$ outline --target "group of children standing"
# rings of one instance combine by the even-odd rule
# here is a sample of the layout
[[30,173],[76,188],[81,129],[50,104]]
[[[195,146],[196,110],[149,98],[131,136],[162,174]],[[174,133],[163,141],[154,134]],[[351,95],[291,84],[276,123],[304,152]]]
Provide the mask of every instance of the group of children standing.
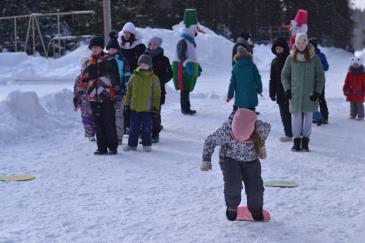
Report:
[[89,45],[91,52],[90,56],[82,61],[81,73],[75,83],[73,103],[76,109],[81,108],[85,134],[90,140],[94,140],[94,134],[96,134],[97,149],[95,155],[112,154],[117,154],[118,145],[122,144],[124,133],[129,133],[128,146],[123,149],[127,151],[137,150],[138,138],[142,136],[143,151],[150,153],[152,142],[158,142],[161,128],[161,106],[165,100],[165,84],[172,78],[172,72],[169,60],[164,54],[161,47],[162,39],[158,37],[154,37],[149,41],[147,49],[141,41],[141,36],[132,23],[127,22],[120,33],[113,31],[109,35],[110,39],[106,46],[107,53],[104,52],[104,41],[102,37],[96,36],[91,39]]

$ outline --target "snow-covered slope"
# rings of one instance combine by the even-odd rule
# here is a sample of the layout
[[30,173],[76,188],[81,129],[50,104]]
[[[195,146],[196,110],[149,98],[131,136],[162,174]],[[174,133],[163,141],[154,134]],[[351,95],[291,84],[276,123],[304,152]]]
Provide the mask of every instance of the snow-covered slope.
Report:
[[[323,47],[329,61],[330,69],[326,75],[326,91],[330,113],[330,125],[313,128],[310,145],[312,153],[291,153],[289,143],[279,143],[278,139],[283,132],[277,105],[268,98],[268,86],[270,63],[272,57],[270,46],[255,46],[255,60],[260,70],[264,87],[264,98],[260,98],[258,109],[261,113],[260,118],[272,124],[272,130],[267,143],[268,158],[262,162],[262,175],[264,180],[275,179],[288,179],[297,181],[299,187],[292,189],[265,188],[265,207],[271,212],[272,220],[268,223],[230,222],[226,220],[222,178],[216,154],[213,159],[213,172],[201,173],[199,167],[204,139],[226,119],[232,107],[224,102],[230,73],[232,43],[208,30],[208,34],[198,37],[198,52],[204,71],[192,96],[192,107],[197,109],[198,114],[193,117],[180,115],[179,94],[170,87],[167,91],[167,100],[162,112],[164,129],[161,134],[161,142],[153,146],[153,152],[148,154],[140,152],[120,153],[116,156],[97,157],[92,154],[96,147],[95,143],[87,141],[83,136],[80,114],[72,111],[72,82],[62,82],[54,80],[73,79],[79,68],[80,57],[87,54],[87,47],[83,47],[58,60],[46,60],[39,57],[31,58],[17,54],[8,56],[9,63],[0,55],[0,73],[9,77],[20,77],[19,68],[25,68],[26,77],[36,82],[10,82],[0,87],[0,115],[0,175],[31,173],[37,178],[33,181],[16,183],[1,183],[0,188],[0,242],[322,242],[365,242],[363,227],[365,191],[361,185],[365,182],[364,145],[365,123],[348,120],[349,106],[342,95],[341,89],[351,55],[341,50]],[[168,56],[172,57],[176,42],[179,37],[178,26],[174,30],[140,29],[146,40],[156,34],[164,38],[163,45]],[[244,191],[242,203],[246,204]]]

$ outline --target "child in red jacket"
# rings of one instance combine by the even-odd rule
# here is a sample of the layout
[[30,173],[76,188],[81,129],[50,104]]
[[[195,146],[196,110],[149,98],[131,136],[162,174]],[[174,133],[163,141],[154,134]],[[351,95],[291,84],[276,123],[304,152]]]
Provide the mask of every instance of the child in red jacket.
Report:
[[365,74],[364,67],[361,59],[357,57],[352,57],[351,65],[347,74],[345,82],[343,89],[344,94],[347,98],[350,103],[350,119],[355,119],[357,115],[357,120],[364,120],[364,107],[363,102],[364,104],[365,88]]

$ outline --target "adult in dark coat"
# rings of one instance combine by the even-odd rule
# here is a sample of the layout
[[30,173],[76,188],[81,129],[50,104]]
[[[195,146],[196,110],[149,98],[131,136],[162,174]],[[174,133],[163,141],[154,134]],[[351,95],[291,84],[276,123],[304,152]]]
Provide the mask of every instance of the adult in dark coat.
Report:
[[169,59],[164,55],[164,51],[161,47],[162,39],[158,37],[154,37],[149,40],[147,52],[148,51],[152,58],[153,66],[153,71],[155,75],[159,78],[160,82],[161,94],[161,98],[159,112],[154,114],[152,118],[152,142],[156,144],[159,140],[159,135],[161,128],[161,107],[165,102],[166,93],[165,84],[171,80],[173,74]]
[[284,90],[281,80],[281,73],[285,63],[286,59],[289,54],[289,48],[287,43],[284,38],[278,38],[273,42],[272,49],[272,53],[277,56],[272,60],[270,73],[269,92],[270,97],[272,101],[276,101],[279,107],[281,118],[284,128],[285,137],[281,137],[279,141],[286,142],[292,140],[292,136],[291,115],[289,109],[289,101]]

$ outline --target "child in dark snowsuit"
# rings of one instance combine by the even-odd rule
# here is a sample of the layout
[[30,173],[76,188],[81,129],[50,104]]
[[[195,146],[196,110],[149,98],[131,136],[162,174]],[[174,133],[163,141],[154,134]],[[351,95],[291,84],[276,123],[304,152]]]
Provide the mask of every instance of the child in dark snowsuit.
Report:
[[357,116],[357,120],[364,120],[364,107],[363,102],[364,104],[365,88],[365,74],[364,67],[360,58],[354,57],[352,59],[351,65],[347,74],[343,89],[344,94],[347,98],[350,103],[350,118],[354,120]]
[[232,221],[236,220],[237,214],[237,209],[241,201],[242,181],[244,182],[247,199],[247,206],[252,215],[255,220],[260,221],[264,220],[262,211],[263,205],[263,196],[264,188],[261,176],[261,166],[259,158],[266,159],[265,141],[267,138],[271,128],[270,124],[256,119],[256,112],[243,108],[233,112],[225,123],[217,130],[206,138],[203,153],[203,161],[200,168],[204,171],[212,170],[211,159],[215,146],[220,146],[219,159],[220,157],[220,165],[224,179],[224,192],[227,208],[226,215],[228,219]]
[[156,143],[159,142],[159,135],[161,128],[161,106],[165,103],[165,99],[166,93],[165,84],[171,80],[172,76],[172,70],[169,59],[164,55],[164,51],[161,47],[162,39],[158,37],[154,37],[149,40],[148,47],[148,51],[152,57],[153,67],[153,71],[155,75],[159,78],[161,91],[160,107],[158,112],[152,115],[152,143]]
[[269,90],[269,94],[272,101],[276,101],[279,107],[282,123],[284,127],[284,131],[285,135],[284,137],[280,137],[280,142],[288,142],[292,140],[292,136],[291,116],[289,108],[289,100],[287,97],[281,81],[281,73],[285,63],[286,59],[289,54],[289,47],[285,39],[281,38],[277,38],[273,43],[272,48],[272,53],[277,56],[272,60],[270,72]]

